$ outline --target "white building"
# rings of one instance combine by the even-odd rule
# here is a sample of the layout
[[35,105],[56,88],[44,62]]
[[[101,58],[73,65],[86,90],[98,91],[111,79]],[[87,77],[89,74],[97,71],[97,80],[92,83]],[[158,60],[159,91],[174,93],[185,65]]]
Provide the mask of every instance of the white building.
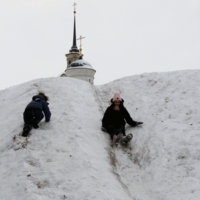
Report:
[[[66,56],[67,63],[67,67],[64,73],[61,74],[61,77],[70,77],[83,80],[88,82],[92,84],[94,83],[94,76],[96,72],[97,71],[93,69],[92,65],[83,59],[82,50],[80,45],[80,50],[77,48],[76,43],[76,17],[75,19],[76,10],[74,10],[74,21],[73,40],[73,44],[68,54],[64,55]],[[80,39],[82,39],[81,37]]]

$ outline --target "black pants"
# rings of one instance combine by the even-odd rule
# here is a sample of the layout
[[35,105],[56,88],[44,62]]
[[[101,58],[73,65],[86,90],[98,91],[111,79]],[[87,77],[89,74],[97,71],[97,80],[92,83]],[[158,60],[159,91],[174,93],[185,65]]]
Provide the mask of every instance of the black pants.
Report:
[[111,138],[112,140],[114,135],[119,135],[117,134],[122,133],[125,137],[125,127],[124,126],[118,127],[117,127],[113,125],[107,125],[103,127],[106,128],[107,131]]
[[44,117],[42,110],[38,109],[27,109],[23,114],[25,124],[24,127],[27,127],[29,130],[30,131],[34,125],[37,125]]

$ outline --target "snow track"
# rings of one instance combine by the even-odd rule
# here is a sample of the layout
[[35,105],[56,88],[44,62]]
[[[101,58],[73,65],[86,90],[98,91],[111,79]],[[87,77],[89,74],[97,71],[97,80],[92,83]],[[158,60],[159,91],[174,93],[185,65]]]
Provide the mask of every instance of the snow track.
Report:
[[[116,148],[118,147],[116,147],[111,144],[110,148],[108,148],[108,153],[110,156],[110,158],[111,162],[110,162],[113,168],[113,172],[116,176],[117,180],[118,180],[122,187],[122,191],[124,189],[128,195],[128,196],[132,197],[131,196],[130,194],[127,186],[124,182],[122,178],[122,177],[121,173],[119,173],[117,160],[116,155]],[[98,95],[98,93],[95,87],[93,87],[95,92],[95,97],[98,104],[101,112],[102,112],[102,117],[104,113],[105,111],[105,109],[103,109],[103,104],[101,100]],[[121,152],[123,148],[124,150],[123,149],[124,154],[126,152],[128,156],[128,149],[129,148],[125,147],[126,148],[119,146],[118,149],[119,147]],[[110,136],[108,139],[110,140]]]

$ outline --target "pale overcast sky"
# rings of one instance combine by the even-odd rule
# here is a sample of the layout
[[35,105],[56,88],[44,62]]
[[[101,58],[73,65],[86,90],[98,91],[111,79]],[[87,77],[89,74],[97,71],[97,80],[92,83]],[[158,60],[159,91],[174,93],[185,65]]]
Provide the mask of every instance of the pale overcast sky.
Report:
[[[144,73],[192,69],[200,69],[200,0],[125,0],[121,1],[117,0],[76,0],[77,6],[76,22],[77,26],[77,38],[81,35],[85,37],[82,43],[84,57],[93,67],[96,71],[95,80],[96,85],[102,84],[127,76]],[[66,61],[65,54],[68,53],[72,45],[73,31],[73,6],[74,1],[68,0],[0,0],[0,67],[1,71],[0,76],[0,89],[2,89],[34,79],[38,78],[55,77],[59,76],[66,68]]]

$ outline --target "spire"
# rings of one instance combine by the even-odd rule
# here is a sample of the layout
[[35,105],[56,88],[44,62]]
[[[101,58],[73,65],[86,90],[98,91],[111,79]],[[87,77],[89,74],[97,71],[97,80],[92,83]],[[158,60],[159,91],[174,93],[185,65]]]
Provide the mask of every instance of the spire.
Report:
[[76,17],[75,19],[76,11],[76,7],[74,7],[78,4],[75,3],[73,4],[74,8],[74,24],[73,39],[73,44],[69,52],[79,52],[79,51],[76,45]]

